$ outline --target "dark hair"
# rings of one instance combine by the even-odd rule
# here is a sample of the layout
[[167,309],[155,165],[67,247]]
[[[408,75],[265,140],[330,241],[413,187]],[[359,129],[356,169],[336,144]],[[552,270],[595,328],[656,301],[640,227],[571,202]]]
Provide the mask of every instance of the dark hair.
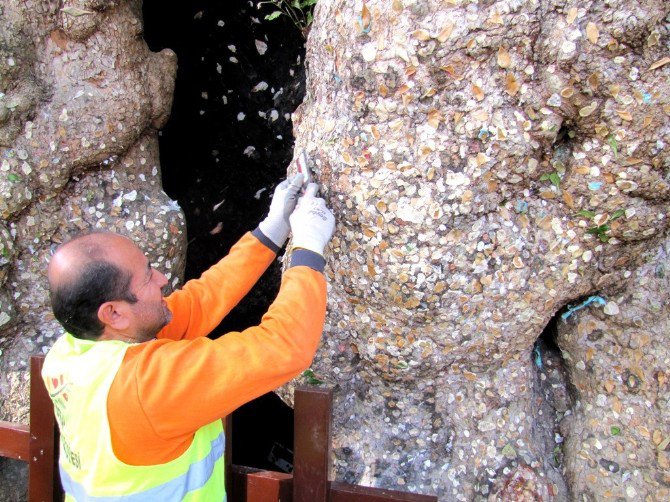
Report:
[[124,301],[135,304],[139,299],[129,291],[132,275],[123,271],[110,262],[99,260],[89,262],[83,265],[80,273],[72,280],[51,289],[51,302],[54,315],[68,333],[78,338],[93,340],[98,339],[104,329],[104,325],[98,318],[97,312],[100,305],[109,301]]

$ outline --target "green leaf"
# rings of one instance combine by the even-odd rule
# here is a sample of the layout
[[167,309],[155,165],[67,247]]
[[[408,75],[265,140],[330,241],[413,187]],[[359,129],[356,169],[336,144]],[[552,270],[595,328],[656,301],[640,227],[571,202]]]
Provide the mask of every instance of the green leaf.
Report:
[[618,156],[618,145],[616,139],[613,135],[609,135],[608,138],[608,143],[610,146],[614,154],[615,158]]
[[540,181],[549,181],[555,186],[558,188],[560,185],[561,179],[559,174],[555,171],[556,172],[542,174],[540,178]]
[[606,224],[595,228],[593,233],[598,237],[600,241],[605,243],[608,242],[609,238],[610,237],[606,235],[606,233],[609,228]]
[[277,18],[283,14],[284,13],[280,11],[276,11],[266,16],[265,15],[265,19],[269,21],[271,21]]
[[310,11],[308,12],[307,13],[307,26],[311,25],[313,21],[313,15],[311,11]]
[[303,372],[302,376],[306,379],[308,384],[313,385],[322,385],[324,382],[315,377],[314,372],[310,369],[308,369]]
[[592,211],[586,210],[580,210],[578,213],[578,215],[591,219],[594,217],[595,217],[596,213]]
[[587,231],[588,234],[597,235],[602,242],[608,242],[609,238],[605,233],[609,230],[609,225],[606,224],[595,227],[589,228]]
[[291,4],[292,7],[296,9],[301,9],[302,5],[300,0],[294,0]]
[[20,181],[20,177],[14,173],[10,173],[7,175],[7,179],[11,182],[16,182]]
[[611,217],[612,220],[615,220],[621,217],[625,214],[625,210],[623,209],[619,209],[614,212]]
[[621,434],[621,430],[620,428],[616,426],[612,426],[611,429],[611,433],[613,436],[617,436]]

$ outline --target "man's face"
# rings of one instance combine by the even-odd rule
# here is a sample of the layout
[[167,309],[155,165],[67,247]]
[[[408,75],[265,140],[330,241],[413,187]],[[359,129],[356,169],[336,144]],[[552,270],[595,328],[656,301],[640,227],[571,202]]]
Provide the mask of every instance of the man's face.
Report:
[[143,342],[154,338],[161,329],[170,322],[172,315],[162,295],[162,288],[168,284],[167,278],[160,272],[152,268],[146,256],[129,240],[123,239],[124,243],[118,250],[117,257],[120,261],[119,265],[131,274],[130,292],[137,298],[137,303],[130,304],[131,324],[128,335],[132,336],[137,342]]

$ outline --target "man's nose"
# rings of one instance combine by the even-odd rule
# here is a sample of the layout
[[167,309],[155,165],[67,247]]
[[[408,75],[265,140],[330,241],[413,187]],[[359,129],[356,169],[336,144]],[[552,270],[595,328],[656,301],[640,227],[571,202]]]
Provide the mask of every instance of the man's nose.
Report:
[[168,280],[166,276],[162,273],[158,271],[156,271],[157,285],[161,288],[165,287],[168,283]]

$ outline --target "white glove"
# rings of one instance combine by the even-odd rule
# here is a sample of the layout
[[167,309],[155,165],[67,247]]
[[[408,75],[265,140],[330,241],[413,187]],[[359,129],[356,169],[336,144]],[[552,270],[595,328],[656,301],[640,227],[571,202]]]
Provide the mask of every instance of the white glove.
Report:
[[290,224],[293,235],[293,247],[309,250],[323,256],[325,247],[333,234],[335,226],[335,218],[323,199],[315,196],[319,186],[315,183],[309,183],[304,195],[299,199],[297,207],[290,217]]
[[277,186],[274,192],[269,211],[267,217],[259,224],[259,228],[264,235],[280,248],[284,245],[290,230],[289,215],[295,210],[299,192],[303,184],[303,175],[299,174],[291,178],[285,180]]

